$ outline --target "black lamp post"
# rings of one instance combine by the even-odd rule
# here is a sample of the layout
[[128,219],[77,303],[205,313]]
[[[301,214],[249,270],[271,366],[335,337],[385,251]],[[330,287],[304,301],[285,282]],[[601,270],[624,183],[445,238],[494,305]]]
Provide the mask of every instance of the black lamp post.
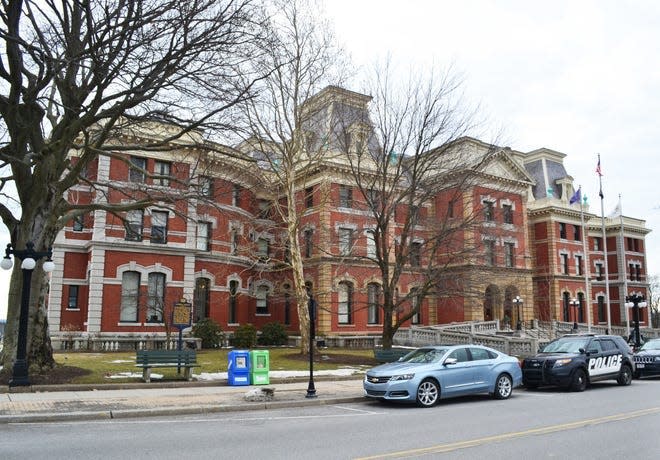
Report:
[[516,306],[517,312],[517,320],[516,329],[520,331],[521,329],[522,331],[521,309],[522,303],[523,305],[523,300],[520,296],[516,296],[513,300],[513,302]]
[[626,297],[626,302],[625,306],[629,308],[634,308],[633,312],[634,322],[634,344],[635,350],[641,346],[641,339],[639,327],[640,318],[639,309],[647,306],[644,296],[633,294]]
[[573,309],[573,317],[574,321],[573,324],[573,328],[576,332],[578,329],[578,308],[580,304],[578,300],[574,298],[568,303],[574,308]]
[[317,398],[313,377],[313,359],[314,351],[315,331],[315,327],[317,304],[315,300],[310,295],[308,303],[308,308],[310,324],[309,331],[309,379],[306,398]]
[[51,259],[52,257],[52,249],[40,252],[34,250],[34,244],[31,242],[26,242],[26,249],[22,250],[13,249],[11,244],[7,244],[4,258],[0,263],[1,268],[7,270],[11,269],[13,265],[10,255],[13,255],[22,261],[21,266],[23,276],[17,345],[16,359],[13,366],[12,377],[9,382],[9,387],[24,386],[30,385],[28,374],[27,349],[27,336],[32,273],[36,265],[36,261],[42,258],[46,257],[47,259],[43,266],[44,272],[52,272],[54,268],[54,264]]

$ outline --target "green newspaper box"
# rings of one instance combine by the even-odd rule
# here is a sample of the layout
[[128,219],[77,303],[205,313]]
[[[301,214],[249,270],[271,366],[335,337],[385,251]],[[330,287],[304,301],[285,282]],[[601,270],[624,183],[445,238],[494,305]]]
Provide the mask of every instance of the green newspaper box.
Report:
[[269,384],[269,350],[252,350],[250,353],[250,383],[253,385],[260,385]]

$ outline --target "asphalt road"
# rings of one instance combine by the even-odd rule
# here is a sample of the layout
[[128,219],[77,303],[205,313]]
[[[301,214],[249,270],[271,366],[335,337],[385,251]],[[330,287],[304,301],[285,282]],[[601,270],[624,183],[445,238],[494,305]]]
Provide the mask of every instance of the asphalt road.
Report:
[[445,401],[431,409],[375,402],[165,418],[155,418],[36,424],[10,424],[0,427],[0,459],[208,459],[309,459],[390,458],[527,459],[618,459],[623,458],[660,459],[660,379],[634,381],[630,387],[621,387],[609,382],[596,384],[583,393],[570,393],[554,389],[530,391],[519,388],[509,400],[497,401],[486,396],[470,397]]

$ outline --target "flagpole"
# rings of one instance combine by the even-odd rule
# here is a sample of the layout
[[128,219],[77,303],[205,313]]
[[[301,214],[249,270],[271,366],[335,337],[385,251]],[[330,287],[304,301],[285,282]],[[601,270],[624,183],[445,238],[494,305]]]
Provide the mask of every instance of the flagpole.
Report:
[[619,194],[619,204],[618,208],[620,220],[620,237],[621,257],[617,256],[621,262],[621,267],[620,272],[623,276],[623,296],[620,296],[620,303],[625,311],[626,329],[627,337],[630,337],[630,324],[628,308],[625,306],[628,293],[625,252],[624,227],[621,194]]
[[597,170],[599,177],[599,194],[601,202],[601,220],[602,234],[604,257],[605,283],[607,314],[607,334],[611,334],[611,308],[610,303],[609,282],[608,259],[608,255],[605,224],[604,207],[604,197],[602,189],[602,175],[600,167],[600,154],[598,154],[598,166]]
[[[585,195],[580,201],[580,211],[582,232],[583,248],[585,263],[585,291],[587,306],[587,322],[588,332],[591,333],[592,319],[592,305],[590,287],[590,265],[587,241],[588,237],[588,233],[585,229],[584,212],[584,208],[583,204],[586,203],[587,198]],[[578,189],[581,190],[581,184]]]

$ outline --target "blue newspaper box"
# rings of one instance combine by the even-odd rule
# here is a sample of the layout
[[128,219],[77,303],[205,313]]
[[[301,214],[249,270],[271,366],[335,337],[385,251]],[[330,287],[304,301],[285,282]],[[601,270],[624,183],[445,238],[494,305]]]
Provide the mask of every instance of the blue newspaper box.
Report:
[[233,386],[250,385],[250,354],[248,350],[231,350],[228,355],[228,383]]

